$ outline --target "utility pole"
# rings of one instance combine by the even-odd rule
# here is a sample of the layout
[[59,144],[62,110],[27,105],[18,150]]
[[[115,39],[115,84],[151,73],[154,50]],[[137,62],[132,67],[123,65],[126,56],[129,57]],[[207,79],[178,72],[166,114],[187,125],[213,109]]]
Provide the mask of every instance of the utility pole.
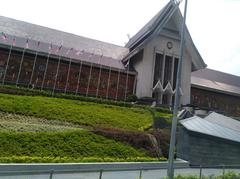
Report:
[[172,122],[171,135],[169,152],[168,163],[168,175],[169,179],[173,179],[174,175],[174,156],[176,137],[177,119],[178,107],[179,109],[180,101],[180,94],[181,78],[182,68],[184,52],[185,40],[185,30],[186,26],[185,23],[186,21],[187,5],[188,0],[185,0],[185,3],[183,20],[181,32],[181,36],[180,47],[179,55],[180,55],[178,68],[177,73],[176,87],[176,91],[174,103],[173,115]]

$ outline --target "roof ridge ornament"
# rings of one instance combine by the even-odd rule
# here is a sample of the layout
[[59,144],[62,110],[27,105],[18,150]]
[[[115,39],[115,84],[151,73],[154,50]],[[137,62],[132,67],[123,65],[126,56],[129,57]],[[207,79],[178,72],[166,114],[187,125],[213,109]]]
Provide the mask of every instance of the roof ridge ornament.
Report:
[[162,85],[159,79],[156,84],[153,88],[153,92],[160,92],[160,93],[164,92],[163,86]]
[[[183,96],[183,92],[181,86],[179,89],[179,95],[182,96]],[[173,91],[175,95],[176,92],[176,89]]]
[[173,92],[172,84],[171,86],[170,82],[168,82],[164,89],[164,93],[167,94],[174,94],[175,92],[174,90]]

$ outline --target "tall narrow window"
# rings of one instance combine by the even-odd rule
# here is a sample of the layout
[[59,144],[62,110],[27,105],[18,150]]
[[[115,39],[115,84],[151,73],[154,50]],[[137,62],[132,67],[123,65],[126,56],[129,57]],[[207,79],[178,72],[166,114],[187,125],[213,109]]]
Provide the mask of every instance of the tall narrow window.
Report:
[[159,80],[163,79],[162,78],[163,62],[163,55],[158,53],[156,53],[155,60],[155,66],[154,77],[154,81],[153,85],[155,85],[158,81]]
[[[179,60],[173,56],[171,55],[165,55],[157,53],[155,57],[155,65],[154,70],[155,68],[154,74],[153,89],[159,80],[160,80],[163,90],[161,91],[153,91],[153,96],[160,104],[171,105],[174,98],[174,91],[176,87],[176,83],[177,71]],[[167,86],[168,84],[168,88]]]
[[175,58],[174,65],[173,79],[173,90],[175,90],[176,84],[177,74],[179,59],[177,58]]
[[164,87],[166,86],[169,81],[171,85],[173,83],[171,82],[172,76],[172,68],[173,60],[171,59],[174,59],[170,56],[166,56],[165,59],[165,63],[164,74],[164,78],[163,87]]

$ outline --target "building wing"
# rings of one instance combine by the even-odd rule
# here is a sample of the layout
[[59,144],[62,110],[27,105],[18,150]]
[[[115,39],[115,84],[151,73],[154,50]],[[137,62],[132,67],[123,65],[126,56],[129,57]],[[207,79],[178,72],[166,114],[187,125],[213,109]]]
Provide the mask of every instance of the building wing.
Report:
[[240,77],[233,75],[214,70],[206,68],[207,69],[202,69],[198,71],[194,72],[192,72],[191,77],[191,83],[192,87],[200,88],[201,89],[205,89],[210,91],[224,93],[224,94],[228,94],[236,96],[240,96]]

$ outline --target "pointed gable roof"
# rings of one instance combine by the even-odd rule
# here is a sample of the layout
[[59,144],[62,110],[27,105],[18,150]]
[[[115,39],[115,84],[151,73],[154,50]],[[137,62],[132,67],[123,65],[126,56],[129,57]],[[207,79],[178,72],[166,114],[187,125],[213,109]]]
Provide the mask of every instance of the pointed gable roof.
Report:
[[[183,17],[178,6],[180,2],[181,1],[174,1],[170,0],[165,6],[162,10],[161,10],[143,27],[137,34],[132,37],[126,45],[126,47],[130,49],[130,53],[124,58],[127,59],[134,55],[143,48],[143,46],[153,38],[161,33],[166,26],[166,25],[171,19],[175,23],[177,30],[180,31],[183,20]],[[201,69],[206,67],[206,65],[203,60],[201,56],[193,42],[189,32],[187,28],[186,29],[185,41],[186,47],[187,49],[192,58],[193,68],[193,70]]]
[[140,43],[149,39],[150,36],[155,32],[156,32],[157,28],[162,28],[162,27],[169,19],[176,9],[176,8],[175,4],[171,1],[162,9],[141,29],[133,36],[125,46],[126,47],[131,49],[135,47]]

